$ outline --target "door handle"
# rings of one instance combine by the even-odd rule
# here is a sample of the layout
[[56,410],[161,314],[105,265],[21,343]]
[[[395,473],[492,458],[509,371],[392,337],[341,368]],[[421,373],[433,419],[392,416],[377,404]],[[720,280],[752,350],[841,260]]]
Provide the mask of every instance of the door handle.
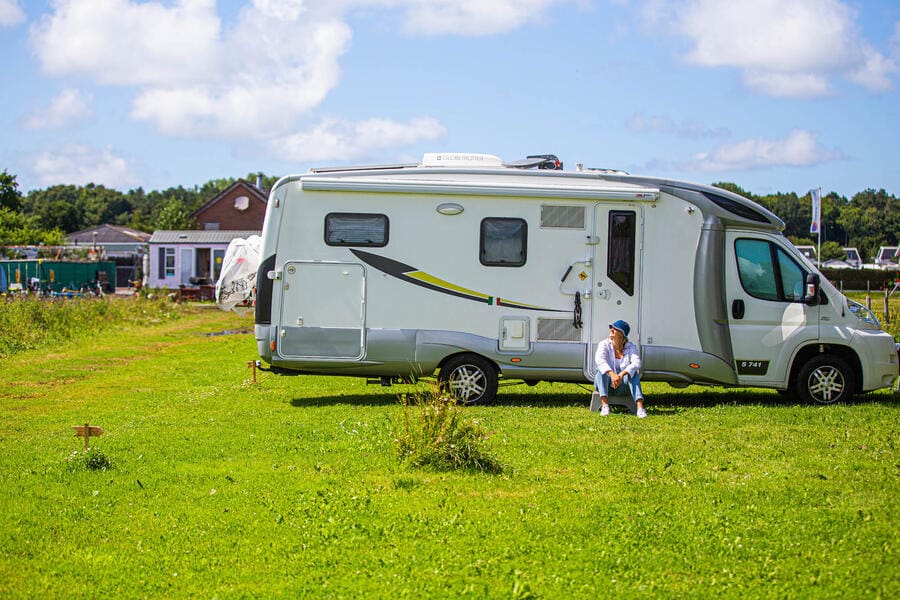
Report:
[[743,319],[745,312],[745,305],[743,299],[735,299],[732,303],[731,311],[733,319]]

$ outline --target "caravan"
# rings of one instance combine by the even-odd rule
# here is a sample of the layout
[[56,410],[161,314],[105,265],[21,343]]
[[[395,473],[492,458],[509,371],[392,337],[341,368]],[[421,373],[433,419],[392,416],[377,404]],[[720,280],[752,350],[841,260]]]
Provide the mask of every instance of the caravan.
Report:
[[677,387],[698,384],[783,389],[810,401],[832,403],[856,393],[890,386],[898,371],[896,345],[868,309],[843,297],[782,234],[783,222],[761,206],[722,189],[607,170],[564,171],[554,155],[542,155],[507,164],[495,156],[476,154],[426,154],[421,164],[323,169],[281,179],[271,190],[263,232],[257,294],[255,334],[261,358],[273,373],[365,376],[386,384],[435,375],[465,402],[489,402],[496,394],[499,380],[590,382],[594,376],[593,351],[617,318],[632,323],[630,339],[642,349],[644,381],[665,381]]

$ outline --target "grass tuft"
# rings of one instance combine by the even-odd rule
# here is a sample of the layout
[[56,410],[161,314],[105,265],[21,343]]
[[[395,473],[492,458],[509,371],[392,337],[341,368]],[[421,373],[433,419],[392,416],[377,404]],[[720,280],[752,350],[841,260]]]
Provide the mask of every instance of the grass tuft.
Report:
[[70,467],[74,470],[105,471],[113,468],[113,464],[110,458],[100,450],[95,448],[91,448],[85,451],[75,451],[69,456],[68,460]]
[[436,384],[399,396],[402,410],[394,423],[394,443],[401,462],[409,466],[429,468],[441,471],[465,470],[496,474],[503,473],[502,465],[482,448],[488,433],[474,420],[466,419],[461,412],[456,400],[440,390],[440,386]]

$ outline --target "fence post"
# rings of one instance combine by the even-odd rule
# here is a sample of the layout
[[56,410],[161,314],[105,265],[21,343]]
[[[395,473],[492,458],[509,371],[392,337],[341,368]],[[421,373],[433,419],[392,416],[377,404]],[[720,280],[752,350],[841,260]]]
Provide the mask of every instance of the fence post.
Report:
[[867,286],[865,300],[865,304],[867,309],[871,310],[871,304],[870,285],[871,281],[867,279]]
[[885,324],[890,323],[889,304],[889,300],[890,290],[885,286],[884,295],[884,320]]

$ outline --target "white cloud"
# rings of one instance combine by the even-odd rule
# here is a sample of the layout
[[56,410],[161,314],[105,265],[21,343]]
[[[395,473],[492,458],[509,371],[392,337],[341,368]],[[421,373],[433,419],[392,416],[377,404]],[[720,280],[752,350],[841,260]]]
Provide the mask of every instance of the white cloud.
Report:
[[54,12],[41,18],[32,28],[31,37],[44,71],[52,75],[87,74],[100,83],[123,85],[175,85],[209,78],[221,69],[222,57],[217,43],[220,25],[213,0],[179,0],[170,8],[160,2],[137,3],[127,0],[106,0],[102,2],[85,2],[81,0],[56,0]]
[[302,162],[317,160],[349,160],[361,158],[373,151],[400,145],[407,145],[422,141],[439,139],[446,134],[446,128],[435,119],[430,117],[419,117],[403,123],[388,119],[371,119],[355,122],[350,122],[333,119],[326,120],[309,130],[274,139],[270,143],[270,152],[274,155],[287,160]]
[[[130,117],[149,123],[169,136],[206,139],[282,140],[294,130],[297,122],[311,114],[341,81],[340,59],[350,46],[352,31],[346,19],[355,11],[393,11],[408,32],[427,35],[444,34],[478,35],[506,31],[543,16],[550,5],[571,0],[339,0],[309,3],[301,0],[249,0],[239,9],[233,22],[222,23],[215,0],[106,0],[97,3],[80,0],[54,0],[52,11],[31,28],[31,42],[44,72],[56,76],[80,75],[102,84],[135,87]],[[372,119],[351,125],[331,125],[300,135],[323,134],[393,121]],[[396,124],[382,133],[399,144],[408,137],[397,133],[412,126]],[[375,144],[374,140],[359,142],[349,140],[349,156]],[[413,121],[424,131],[435,131],[436,127]]]
[[133,185],[136,181],[126,160],[116,155],[109,148],[99,149],[77,144],[64,147],[57,151],[46,151],[37,156],[33,163],[32,168],[40,186],[49,186],[57,184],[65,184],[84,185],[90,183],[101,184],[111,188],[122,189]]
[[173,6],[157,2],[138,3],[126,0],[89,3],[76,0],[58,0],[55,13],[43,19],[32,31],[32,39],[45,71],[54,74],[86,74],[101,83],[139,87],[130,112],[135,119],[149,121],[169,136],[209,138],[246,137],[258,139],[274,133],[284,133],[299,116],[317,106],[338,83],[340,72],[338,60],[348,45],[352,33],[344,21],[308,13],[301,3],[282,0],[259,0],[241,9],[233,29],[223,32],[213,0],[178,0]]
[[668,26],[671,31],[688,39],[691,45],[686,55],[688,61],[702,66],[735,68],[743,70],[743,84],[763,94],[781,97],[815,97],[831,93],[831,78],[841,76],[872,91],[883,91],[891,87],[891,77],[898,71],[895,61],[879,52],[861,36],[855,11],[839,0],[752,0],[725,2],[718,0],[684,0],[674,3],[663,3],[653,0],[644,5],[643,16],[652,27]]
[[747,70],[742,74],[742,81],[747,87],[765,95],[776,97],[804,99],[826,96],[832,94],[830,83],[827,77],[811,73],[783,73],[767,71]]
[[471,35],[481,35],[507,32],[530,22],[538,21],[544,17],[547,9],[560,0],[414,0],[407,3],[406,28],[410,32],[427,35],[446,34]]
[[635,133],[660,133],[690,139],[728,137],[731,132],[726,128],[710,128],[701,123],[693,121],[687,121],[677,122],[670,117],[646,115],[635,113],[626,120],[627,129]]
[[64,88],[50,103],[47,107],[40,107],[31,112],[25,120],[25,126],[32,129],[49,128],[55,128],[67,125],[75,121],[88,118],[92,115],[91,105],[92,99],[91,94],[84,94],[75,88]]
[[17,25],[25,20],[25,15],[23,11],[16,0],[0,0],[0,26],[7,27]]
[[780,167],[807,167],[844,158],[839,151],[827,149],[819,143],[817,134],[806,130],[797,129],[790,132],[786,138],[777,140],[768,140],[760,138],[752,138],[734,143],[721,145],[707,153],[696,154],[689,162],[679,166],[696,171],[711,172],[760,169]]

